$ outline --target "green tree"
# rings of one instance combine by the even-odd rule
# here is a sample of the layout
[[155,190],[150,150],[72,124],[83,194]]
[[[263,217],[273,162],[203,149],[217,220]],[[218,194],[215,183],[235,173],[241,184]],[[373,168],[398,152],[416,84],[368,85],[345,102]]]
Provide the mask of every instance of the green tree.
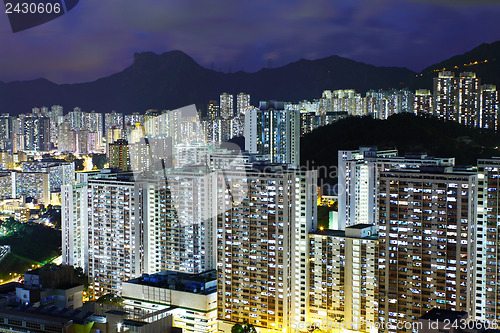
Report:
[[257,331],[255,327],[251,324],[250,325],[246,320],[241,323],[238,323],[233,326],[231,330],[231,333],[257,333]]
[[113,294],[114,293],[109,293],[104,295],[103,295],[97,299],[97,303],[106,304],[117,305],[122,306],[123,304],[123,298]]
[[107,162],[106,155],[104,154],[93,154],[92,157],[92,162],[94,166],[94,168],[98,169],[102,169],[106,163]]

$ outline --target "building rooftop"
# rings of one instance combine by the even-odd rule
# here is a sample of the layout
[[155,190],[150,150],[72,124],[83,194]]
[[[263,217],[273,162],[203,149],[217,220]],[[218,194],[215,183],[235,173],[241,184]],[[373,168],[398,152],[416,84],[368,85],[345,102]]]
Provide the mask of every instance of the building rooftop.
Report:
[[324,229],[323,230],[319,229],[318,229],[311,232],[310,233],[310,234],[315,235],[332,236],[341,237],[345,237],[345,231],[343,230]]
[[153,274],[143,274],[142,277],[130,280],[125,283],[137,284],[151,286],[173,290],[206,295],[216,292],[217,286],[217,273],[216,269],[196,274],[192,274],[169,271],[164,271]]
[[0,313],[4,316],[17,317],[21,319],[32,318],[39,321],[54,322],[65,324],[71,322],[78,324],[84,324],[92,314],[91,312],[83,312],[79,310],[70,310],[66,308],[58,308],[54,306],[48,307],[39,306],[41,307],[21,307],[13,309],[3,308],[5,309],[0,309]]
[[128,313],[124,311],[116,310],[110,310],[105,313],[107,313],[115,315],[121,315],[119,316],[127,315]]
[[371,224],[355,224],[357,225],[353,225],[346,228],[355,229],[363,229],[373,227],[373,225]]
[[[312,235],[330,236],[334,237],[353,238],[357,238],[375,240],[379,238],[375,230],[370,235],[360,236],[358,232],[354,233],[348,231],[357,230],[362,230],[368,228],[373,229],[375,225],[367,224],[358,224],[351,226],[347,227],[346,230],[324,229],[318,229],[309,233]],[[347,229],[347,234],[346,232]]]

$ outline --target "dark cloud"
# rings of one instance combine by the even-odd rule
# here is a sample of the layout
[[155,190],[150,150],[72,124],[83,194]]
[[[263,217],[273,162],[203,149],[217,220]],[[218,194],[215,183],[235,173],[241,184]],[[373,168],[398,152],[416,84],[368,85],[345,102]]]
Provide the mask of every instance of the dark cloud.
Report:
[[215,69],[254,71],[266,66],[270,57],[275,67],[303,58],[314,59],[336,54],[375,65],[402,66],[417,70],[456,54],[465,52],[482,43],[500,39],[500,30],[497,21],[500,14],[500,6],[489,1],[423,0],[278,0],[274,1],[262,0],[247,1],[219,0],[204,1],[194,0],[175,1],[155,0],[131,1],[124,4],[123,0],[84,0],[67,15],[39,27],[12,35],[5,15],[0,15],[0,58],[3,62],[0,68],[0,79],[5,81],[43,77],[59,82],[87,81],[122,70],[131,63],[133,52],[144,51],[164,52],[175,49],[181,49],[207,68],[213,63]]

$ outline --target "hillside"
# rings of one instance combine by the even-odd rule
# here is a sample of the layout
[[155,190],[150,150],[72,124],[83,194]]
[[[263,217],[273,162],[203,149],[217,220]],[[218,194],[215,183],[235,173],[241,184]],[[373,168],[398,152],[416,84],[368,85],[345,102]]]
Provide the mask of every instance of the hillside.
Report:
[[458,76],[460,72],[465,72],[469,71],[477,73],[477,77],[481,78],[482,84],[494,84],[500,87],[500,41],[489,44],[484,43],[470,51],[460,55],[455,56],[441,62],[428,67],[421,72],[422,76],[418,75],[410,86],[415,89],[423,88],[432,89],[433,78],[437,76],[437,72],[443,70],[453,71]]
[[[433,117],[428,118],[418,117],[412,114],[398,114],[390,117],[386,120],[376,120],[370,117],[352,117],[341,120],[331,125],[318,128],[301,139],[301,165],[327,166],[330,170],[337,166],[337,150],[356,149],[360,146],[376,146],[380,148],[397,148],[401,154],[426,152],[429,156],[444,157],[456,157],[456,165],[475,165],[478,158],[485,158],[493,156],[500,156],[500,151],[494,148],[500,146],[500,135],[486,131],[468,128],[455,122],[445,122]],[[331,175],[320,175],[324,179],[328,179],[332,185],[335,178]]]

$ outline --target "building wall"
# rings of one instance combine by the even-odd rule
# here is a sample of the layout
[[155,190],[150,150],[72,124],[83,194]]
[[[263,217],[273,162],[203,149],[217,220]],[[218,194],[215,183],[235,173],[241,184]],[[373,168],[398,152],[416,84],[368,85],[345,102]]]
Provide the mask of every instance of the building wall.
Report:
[[245,139],[249,141],[245,145],[246,150],[252,153],[269,154],[273,163],[280,163],[291,164],[296,166],[300,165],[300,112],[297,110],[289,110],[279,109],[279,104],[276,109],[271,107],[268,109],[249,109],[245,114],[245,132],[244,130]]
[[50,189],[49,174],[42,172],[11,172],[12,180],[12,198],[18,198],[22,196],[31,197],[35,199],[40,203],[46,205],[50,205]]
[[495,85],[481,85],[480,105],[481,109],[480,122],[480,127],[494,130],[498,130],[498,121],[499,97],[498,92]]
[[88,199],[87,186],[82,184],[75,184],[71,185],[63,185],[61,188],[61,216],[62,238],[62,262],[69,265],[83,268],[84,272],[88,272],[88,251],[85,250],[88,248]]
[[473,174],[464,174],[437,172],[433,174],[416,172],[382,172],[380,178],[379,257],[379,321],[386,326],[384,332],[396,332],[395,325],[400,320],[415,321],[424,313],[434,307],[456,310],[464,310],[474,315],[475,311],[474,278],[475,271],[476,209],[475,202],[477,177]]
[[215,194],[215,174],[203,168],[198,168],[191,170],[173,170],[168,172],[165,180],[160,180],[145,193],[146,197],[145,214],[147,214],[146,235],[145,247],[149,264],[149,271],[153,273],[162,270],[168,270],[189,273],[198,273],[215,268],[215,226],[213,221],[216,209],[213,202]]
[[123,296],[126,309],[132,310],[136,313],[152,313],[174,307],[162,314],[165,315],[172,314],[174,318],[173,327],[182,328],[185,332],[194,333],[202,333],[213,332],[217,330],[217,295],[215,291],[209,294],[199,294],[174,290],[165,288],[126,282],[123,285]]
[[121,282],[138,276],[143,272],[142,252],[142,245],[141,200],[142,188],[132,181],[94,180],[88,180],[88,210],[89,214],[88,223],[88,272],[91,296],[98,297],[108,293],[121,294]]
[[348,151],[338,151],[338,194],[339,200],[338,204],[339,218],[342,224],[345,220],[345,226],[349,226],[357,224],[370,224],[377,225],[378,221],[379,207],[378,202],[379,198],[378,193],[379,176],[380,172],[395,169],[406,169],[413,170],[418,169],[422,166],[453,166],[455,162],[453,158],[430,158],[426,155],[407,156],[397,156],[397,150],[378,150],[375,148],[362,147],[358,150]]
[[[294,273],[306,275],[305,267],[296,266],[297,255],[301,264],[305,256],[301,252],[307,253],[307,245],[296,242],[296,234],[299,227],[306,231],[313,222],[312,211],[301,210],[297,195],[301,193],[305,184],[299,180],[294,172],[268,172],[258,173],[250,172],[227,171],[218,173],[217,196],[217,206],[219,210],[217,222],[218,317],[222,323],[219,329],[226,330],[235,323],[245,320],[260,329],[284,332],[290,330],[289,323],[298,306],[300,315],[305,307],[300,307],[302,293],[306,295],[305,284],[295,289],[292,281],[295,277]],[[226,182],[238,182],[249,189],[248,193],[240,196],[229,191]],[[297,214],[304,214],[305,218],[298,227]],[[304,200],[315,200],[311,197],[305,196]]]
[[484,159],[478,160],[478,182],[477,201],[478,205],[477,224],[477,257],[476,267],[477,271],[476,276],[476,315],[478,319],[494,322],[500,319],[500,303],[498,299],[500,295],[500,289],[498,286],[498,278],[500,271],[498,270],[499,260],[498,252],[500,248],[498,223],[500,222],[500,216],[499,212],[500,206],[500,198],[499,194],[500,186],[500,159]]
[[327,232],[317,231],[309,235],[310,246],[309,267],[309,315],[306,322],[325,327],[325,322],[331,326],[337,323],[343,327],[354,330],[369,331],[372,326],[365,323],[374,323],[378,321],[378,273],[377,269],[378,253],[378,238],[374,235],[366,237],[357,237],[347,236],[341,231],[335,231],[332,235]]

